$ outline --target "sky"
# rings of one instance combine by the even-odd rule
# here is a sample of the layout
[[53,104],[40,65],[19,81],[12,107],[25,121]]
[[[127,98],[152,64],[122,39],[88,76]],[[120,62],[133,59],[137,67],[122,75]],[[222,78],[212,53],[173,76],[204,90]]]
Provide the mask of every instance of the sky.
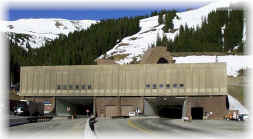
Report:
[[187,9],[191,9],[198,8],[202,6],[207,4],[206,2],[186,3],[177,3],[173,2],[175,3],[167,3],[163,4],[163,3],[155,5],[150,4],[148,5],[143,5],[139,4],[133,5],[129,4],[124,7],[115,5],[113,6],[106,6],[101,5],[97,6],[72,6],[74,5],[66,6],[67,5],[61,6],[47,6],[50,8],[46,8],[46,5],[42,6],[33,7],[32,4],[29,6],[18,6],[17,4],[13,6],[8,6],[7,11],[7,20],[12,21],[25,18],[61,18],[73,20],[82,20],[86,19],[91,20],[96,20],[116,18],[127,16],[141,16],[149,14],[153,11],[156,10],[166,9],[169,10],[175,9],[178,11],[184,11]]

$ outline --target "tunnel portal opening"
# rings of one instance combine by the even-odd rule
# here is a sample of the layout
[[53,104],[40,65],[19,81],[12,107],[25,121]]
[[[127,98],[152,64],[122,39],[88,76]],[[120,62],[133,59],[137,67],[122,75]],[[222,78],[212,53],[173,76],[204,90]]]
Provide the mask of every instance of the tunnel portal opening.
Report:
[[163,106],[160,108],[158,113],[160,117],[166,118],[181,119],[182,117],[182,105],[166,105],[164,106]]
[[191,113],[193,121],[194,120],[202,120],[203,118],[203,108],[201,107],[195,107],[191,109]]
[[168,60],[166,60],[166,59],[162,57],[162,58],[159,59],[157,63],[158,64],[168,64]]
[[[92,115],[93,113],[93,98],[91,97],[56,97],[56,114],[60,116],[68,115],[85,116]],[[68,111],[68,106],[71,109],[69,110]],[[89,111],[87,114],[87,110]]]
[[[145,100],[150,105],[146,105],[146,106],[145,110],[153,110],[153,114],[156,115],[157,115],[163,118],[181,119],[182,117],[183,109],[185,98],[183,97],[150,97],[146,97]],[[148,115],[148,113],[145,114]]]

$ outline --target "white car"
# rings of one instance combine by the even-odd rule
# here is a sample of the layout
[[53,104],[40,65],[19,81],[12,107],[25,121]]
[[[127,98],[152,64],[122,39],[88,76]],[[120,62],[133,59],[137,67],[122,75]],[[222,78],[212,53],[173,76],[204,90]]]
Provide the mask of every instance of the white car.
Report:
[[248,115],[246,115],[242,118],[245,120],[248,120]]
[[133,117],[137,114],[135,112],[129,112],[129,117]]
[[239,121],[243,121],[248,120],[248,114],[239,114],[238,119]]
[[20,115],[24,113],[24,111],[22,107],[17,107],[14,111],[15,115]]

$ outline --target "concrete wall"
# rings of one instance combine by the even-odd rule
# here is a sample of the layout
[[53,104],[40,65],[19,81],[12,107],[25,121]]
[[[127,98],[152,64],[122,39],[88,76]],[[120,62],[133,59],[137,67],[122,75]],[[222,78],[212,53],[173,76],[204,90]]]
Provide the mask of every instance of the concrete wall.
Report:
[[210,95],[225,95],[227,92],[227,86],[226,63],[208,63],[206,64],[143,64],[121,65],[102,65],[68,66],[46,66],[24,67],[21,68],[21,87],[20,96],[187,96]]
[[158,116],[157,111],[157,107],[153,104],[149,102],[149,101],[144,98],[144,110],[143,115],[148,116]]

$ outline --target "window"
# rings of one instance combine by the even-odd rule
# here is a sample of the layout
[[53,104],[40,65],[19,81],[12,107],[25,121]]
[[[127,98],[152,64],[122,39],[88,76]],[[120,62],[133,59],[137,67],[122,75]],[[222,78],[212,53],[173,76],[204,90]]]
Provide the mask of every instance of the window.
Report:
[[82,88],[83,90],[87,88],[86,87],[85,85],[82,85]]
[[71,85],[69,85],[69,89],[72,90],[73,88],[73,86]]
[[88,89],[91,89],[91,85],[88,85]]
[[76,85],[75,88],[78,89],[79,89],[79,85]]
[[61,86],[59,85],[57,85],[57,89],[60,90],[61,88]]
[[163,88],[164,85],[162,84],[160,84],[160,88]]
[[170,88],[170,84],[166,84],[166,88]]
[[153,89],[156,89],[157,88],[156,84],[153,84]]
[[181,89],[182,88],[184,87],[184,84],[181,84],[179,85]]
[[173,87],[176,88],[177,88],[177,84],[173,84]]
[[63,85],[63,89],[66,90],[67,89],[67,85]]
[[146,88],[150,88],[150,84],[146,84]]

